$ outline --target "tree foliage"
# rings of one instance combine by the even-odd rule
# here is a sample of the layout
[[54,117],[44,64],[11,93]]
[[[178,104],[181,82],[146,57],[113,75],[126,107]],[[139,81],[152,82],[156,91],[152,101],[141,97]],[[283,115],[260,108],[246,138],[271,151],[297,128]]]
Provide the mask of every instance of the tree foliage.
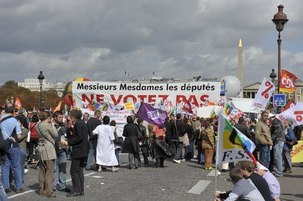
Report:
[[[23,108],[27,110],[31,110],[35,107],[37,110],[40,106],[40,92],[34,91],[30,91],[30,90],[23,87],[18,86],[18,84],[14,81],[7,81],[5,84],[0,87],[0,105],[4,105],[7,100],[10,101],[15,101],[17,97],[21,100]],[[54,90],[50,90],[48,91],[44,91],[42,92],[42,96],[45,100],[45,108],[47,109],[51,108],[55,108],[59,102],[61,98],[58,96],[56,91]]]

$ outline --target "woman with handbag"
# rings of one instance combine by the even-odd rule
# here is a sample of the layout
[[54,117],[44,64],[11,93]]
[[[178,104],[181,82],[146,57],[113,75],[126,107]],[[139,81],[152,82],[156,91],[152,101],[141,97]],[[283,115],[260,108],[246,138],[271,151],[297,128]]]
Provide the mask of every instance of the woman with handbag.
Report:
[[292,150],[293,145],[295,145],[298,143],[295,135],[292,128],[291,127],[291,121],[288,121],[288,120],[284,122],[285,130],[286,134],[285,137],[286,141],[284,144],[283,150],[282,154],[284,162],[284,168],[283,172],[288,173],[292,173],[291,167],[292,169],[292,163],[290,153]]
[[113,119],[110,123],[110,125],[112,129],[114,134],[114,138],[115,138],[113,142],[114,142],[115,149],[115,153],[118,163],[118,168],[121,164],[120,162],[120,158],[119,154],[122,148],[123,144],[123,138],[120,136],[118,136],[116,124],[116,121],[114,120]]
[[38,146],[37,147],[39,155],[40,160],[39,165],[39,182],[40,188],[39,192],[40,196],[45,196],[53,198],[57,196],[53,193],[53,186],[54,166],[54,162],[56,158],[55,141],[56,137],[58,136],[57,132],[51,123],[51,116],[50,112],[46,111],[43,111],[40,115],[41,122],[39,122],[37,126],[37,130],[39,134]]
[[204,151],[205,155],[205,170],[212,170],[212,164],[215,147],[215,140],[214,130],[209,119],[205,123],[205,128],[202,132],[202,150]]

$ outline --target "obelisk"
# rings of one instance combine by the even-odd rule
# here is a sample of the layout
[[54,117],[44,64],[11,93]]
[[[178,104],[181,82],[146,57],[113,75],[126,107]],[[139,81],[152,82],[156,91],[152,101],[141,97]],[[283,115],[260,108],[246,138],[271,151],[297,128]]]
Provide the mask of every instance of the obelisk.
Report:
[[241,91],[239,95],[241,96],[239,97],[243,97],[243,84],[244,86],[243,77],[243,47],[242,40],[240,37],[238,48],[238,79],[240,80],[241,84]]

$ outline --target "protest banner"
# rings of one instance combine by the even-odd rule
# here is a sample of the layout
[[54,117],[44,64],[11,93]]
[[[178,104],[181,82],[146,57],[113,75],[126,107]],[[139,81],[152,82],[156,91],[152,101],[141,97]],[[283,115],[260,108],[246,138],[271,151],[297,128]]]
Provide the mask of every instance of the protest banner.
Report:
[[76,107],[81,108],[86,107],[90,103],[97,102],[102,104],[106,101],[115,107],[124,108],[125,104],[131,102],[134,104],[144,102],[152,105],[160,103],[164,103],[168,101],[175,105],[179,103],[188,101],[192,105],[196,107],[200,107],[205,104],[206,101],[212,101],[216,103],[220,101],[220,82],[187,82],[165,83],[140,83],[118,82],[106,82],[89,81],[85,82],[73,82],[72,87],[73,99]]
[[291,153],[292,163],[299,163],[303,162],[303,140],[299,141],[298,140],[298,144],[293,146]]

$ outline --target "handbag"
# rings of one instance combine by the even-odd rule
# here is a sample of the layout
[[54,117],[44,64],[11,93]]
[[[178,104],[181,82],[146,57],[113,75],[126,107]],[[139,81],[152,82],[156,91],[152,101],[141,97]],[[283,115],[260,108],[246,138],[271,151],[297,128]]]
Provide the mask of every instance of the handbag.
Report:
[[186,132],[183,137],[183,145],[185,146],[189,146],[190,145],[188,135]]
[[159,147],[159,148],[162,152],[163,153],[169,158],[173,156],[173,155],[172,151],[171,153],[168,147],[165,142],[166,141],[160,140],[156,140],[155,143],[155,145]]
[[123,138],[122,137],[118,137],[116,132],[116,128],[115,127],[114,134],[114,138],[115,136],[114,143],[114,144],[118,145],[122,145],[123,143]]

